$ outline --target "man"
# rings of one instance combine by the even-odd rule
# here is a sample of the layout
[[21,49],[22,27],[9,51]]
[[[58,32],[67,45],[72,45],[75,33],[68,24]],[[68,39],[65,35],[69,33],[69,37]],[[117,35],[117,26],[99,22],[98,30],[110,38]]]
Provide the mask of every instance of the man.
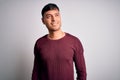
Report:
[[61,29],[61,18],[59,9],[57,5],[52,3],[48,3],[42,10],[42,20],[43,24],[45,24],[49,32],[50,33],[42,37],[37,40],[34,49],[34,53],[35,57],[33,71],[32,76],[32,80],[74,80],[74,76],[73,61],[75,64],[77,75],[77,80],[86,80],[86,69],[85,62],[83,54],[83,49],[82,45],[77,37],[71,35],[71,34],[63,32]]

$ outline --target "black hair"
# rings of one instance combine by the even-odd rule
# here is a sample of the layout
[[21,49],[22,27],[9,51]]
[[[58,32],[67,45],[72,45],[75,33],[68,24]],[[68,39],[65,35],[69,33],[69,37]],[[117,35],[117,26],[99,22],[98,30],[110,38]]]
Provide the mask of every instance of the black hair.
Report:
[[43,18],[45,12],[48,12],[46,11],[57,9],[59,12],[59,8],[56,4],[52,3],[48,3],[50,4],[45,5],[42,10],[41,13]]

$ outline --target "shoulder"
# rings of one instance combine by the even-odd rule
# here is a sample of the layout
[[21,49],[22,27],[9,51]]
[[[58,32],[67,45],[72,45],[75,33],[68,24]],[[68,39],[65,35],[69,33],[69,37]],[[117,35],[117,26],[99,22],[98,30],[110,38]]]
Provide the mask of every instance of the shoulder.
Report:
[[36,44],[40,44],[45,42],[47,39],[47,34],[41,37],[36,40]]
[[47,34],[37,39],[37,41],[39,41],[43,40],[47,38]]
[[79,38],[71,34],[67,33],[66,33],[68,41],[70,41],[75,45],[82,45],[82,44]]
[[67,37],[68,38],[72,40],[77,41],[75,40],[79,41],[79,38],[69,33],[66,33]]
[[75,36],[68,33],[67,32],[68,41],[72,42],[73,45],[75,50],[83,50],[83,46],[79,38]]

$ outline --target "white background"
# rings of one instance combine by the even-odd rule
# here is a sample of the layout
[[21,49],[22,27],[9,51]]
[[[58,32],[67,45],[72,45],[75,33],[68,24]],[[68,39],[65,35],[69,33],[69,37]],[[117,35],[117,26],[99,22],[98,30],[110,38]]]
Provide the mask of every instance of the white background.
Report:
[[120,1],[118,0],[68,0],[16,0],[0,0],[0,80],[30,80],[31,78],[34,57],[33,52],[33,48],[36,40],[40,37],[48,33],[46,27],[42,24],[41,19],[41,15],[40,13],[43,6],[50,2],[56,3],[59,7],[61,11],[62,21],[62,29],[66,32],[70,33],[78,37],[81,41],[83,45],[85,52],[84,54],[86,62],[87,72],[87,80],[120,80],[120,64],[119,60],[120,56],[120,24]]

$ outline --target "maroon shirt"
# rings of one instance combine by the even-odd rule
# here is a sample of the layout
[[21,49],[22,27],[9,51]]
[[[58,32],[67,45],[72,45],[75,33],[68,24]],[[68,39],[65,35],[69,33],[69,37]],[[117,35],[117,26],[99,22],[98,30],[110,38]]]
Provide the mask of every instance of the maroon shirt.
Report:
[[86,80],[86,69],[84,57],[82,44],[80,43],[79,39],[67,33],[66,34],[63,38],[62,38],[58,40],[51,40],[47,38],[47,35],[43,36],[42,38],[38,39],[35,45],[34,52],[35,57],[33,71],[32,76],[32,80],[74,80],[74,73],[73,62],[75,62],[75,64],[77,75],[77,80]]

